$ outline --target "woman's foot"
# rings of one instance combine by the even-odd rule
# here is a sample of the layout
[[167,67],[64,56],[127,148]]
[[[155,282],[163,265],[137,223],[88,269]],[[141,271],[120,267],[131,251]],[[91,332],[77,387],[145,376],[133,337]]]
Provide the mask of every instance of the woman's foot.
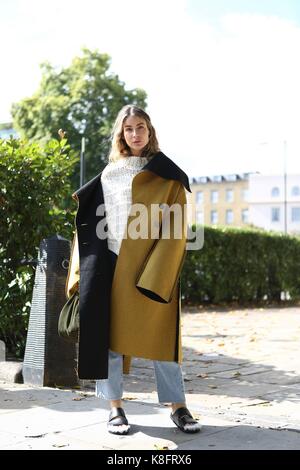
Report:
[[172,412],[170,416],[172,420],[181,431],[188,433],[195,433],[200,431],[201,430],[201,426],[199,422],[195,419],[193,417],[189,411],[186,407],[182,407],[177,409],[175,410],[177,411]]
[[125,435],[129,433],[130,427],[124,411],[123,408],[119,407],[112,407],[109,415],[109,419],[107,424],[107,428],[110,433],[120,435]]

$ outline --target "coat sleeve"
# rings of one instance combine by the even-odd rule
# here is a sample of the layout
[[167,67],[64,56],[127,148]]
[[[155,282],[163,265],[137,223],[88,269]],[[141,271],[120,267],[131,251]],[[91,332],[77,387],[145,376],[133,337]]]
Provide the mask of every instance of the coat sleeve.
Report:
[[77,232],[76,231],[72,243],[71,254],[67,278],[66,283],[66,298],[70,298],[73,293],[79,288],[79,279],[80,275],[79,266],[79,252]]
[[[161,235],[153,246],[144,263],[136,281],[136,288],[143,294],[153,300],[163,303],[170,303],[180,276],[186,253],[186,216],[185,212],[186,196],[184,187],[181,184],[173,204],[180,208],[180,219],[175,222],[178,213],[174,212],[174,217],[170,216],[170,237],[164,239]],[[180,239],[176,232],[180,226]],[[174,234],[174,224],[177,228]]]

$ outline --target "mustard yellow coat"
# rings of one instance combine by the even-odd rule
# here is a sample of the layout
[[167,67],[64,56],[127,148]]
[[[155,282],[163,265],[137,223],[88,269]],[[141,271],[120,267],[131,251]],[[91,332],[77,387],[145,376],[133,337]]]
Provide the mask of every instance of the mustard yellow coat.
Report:
[[[76,218],[76,232],[74,237],[66,289],[68,296],[80,286],[80,329],[79,352],[79,377],[92,379],[107,378],[108,349],[122,354],[128,359],[132,357],[140,357],[154,360],[182,362],[180,322],[180,276],[186,253],[186,189],[190,191],[187,175],[170,159],[159,151],[132,180],[132,209],[136,203],[143,204],[147,209],[142,218],[132,210],[128,215],[126,234],[122,242],[114,271],[111,273],[108,253],[107,240],[100,240],[95,235],[97,222],[104,219],[95,215],[98,205],[104,202],[100,174],[73,195],[78,200],[78,210]],[[165,216],[163,211],[164,205],[180,207],[182,211],[170,213],[170,237],[165,239],[159,229],[155,238],[151,237],[151,204],[158,204],[162,209],[159,220],[160,227]],[[134,239],[129,236],[128,230],[132,224],[140,222],[146,228],[148,236]],[[174,226],[181,228],[179,239]],[[125,362],[124,370],[128,372],[129,361]]]

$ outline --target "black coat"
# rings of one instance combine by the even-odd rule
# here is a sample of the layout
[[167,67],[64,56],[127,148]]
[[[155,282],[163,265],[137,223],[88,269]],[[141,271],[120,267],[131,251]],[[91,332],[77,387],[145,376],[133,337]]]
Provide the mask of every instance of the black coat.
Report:
[[[78,209],[76,217],[76,229],[78,236],[78,241],[80,264],[80,333],[78,367],[78,374],[81,379],[103,379],[108,377],[108,353],[110,345],[110,316],[111,294],[115,258],[112,258],[112,252],[108,249],[107,240],[98,239],[96,232],[96,226],[106,215],[100,216],[96,214],[99,205],[104,204],[104,200],[100,173],[72,195],[78,202]],[[142,171],[147,170],[165,179],[178,181],[190,192],[190,188],[187,175],[171,160],[160,151],[143,167]],[[73,270],[71,261],[69,270]]]

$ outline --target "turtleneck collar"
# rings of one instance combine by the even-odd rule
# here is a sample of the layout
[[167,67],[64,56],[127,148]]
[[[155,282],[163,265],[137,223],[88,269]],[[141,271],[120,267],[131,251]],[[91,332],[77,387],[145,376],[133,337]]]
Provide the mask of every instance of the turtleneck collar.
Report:
[[125,156],[127,157],[122,157],[115,161],[116,162],[111,162],[110,161],[109,166],[116,167],[120,168],[121,167],[133,169],[137,169],[142,168],[149,162],[149,158],[145,157],[131,156]]

